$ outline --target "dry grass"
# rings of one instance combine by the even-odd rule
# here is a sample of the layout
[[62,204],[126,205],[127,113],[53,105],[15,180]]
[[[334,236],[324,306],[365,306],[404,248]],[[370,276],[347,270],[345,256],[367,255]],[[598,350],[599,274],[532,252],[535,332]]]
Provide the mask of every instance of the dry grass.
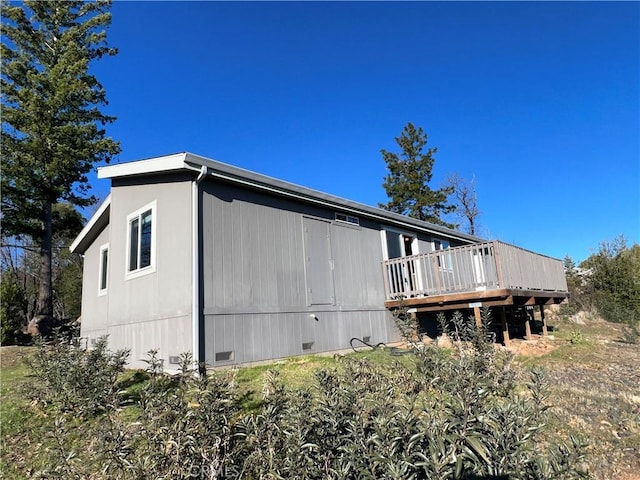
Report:
[[565,322],[556,323],[555,339],[538,341],[548,345],[546,353],[538,356],[519,356],[519,362],[524,365],[540,365],[547,369],[551,396],[553,425],[560,435],[577,434],[588,439],[590,469],[596,479],[618,479],[625,480],[640,479],[640,346],[621,343],[622,325],[592,319],[584,325],[576,325]]

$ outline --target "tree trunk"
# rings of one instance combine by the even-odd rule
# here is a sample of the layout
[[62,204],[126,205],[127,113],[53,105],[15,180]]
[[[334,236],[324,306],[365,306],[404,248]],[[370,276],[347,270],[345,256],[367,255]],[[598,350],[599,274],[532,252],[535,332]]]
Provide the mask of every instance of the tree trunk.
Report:
[[36,315],[44,317],[52,317],[53,313],[53,298],[52,275],[52,204],[47,202],[44,208],[43,215],[43,235],[41,240],[40,251],[39,292]]

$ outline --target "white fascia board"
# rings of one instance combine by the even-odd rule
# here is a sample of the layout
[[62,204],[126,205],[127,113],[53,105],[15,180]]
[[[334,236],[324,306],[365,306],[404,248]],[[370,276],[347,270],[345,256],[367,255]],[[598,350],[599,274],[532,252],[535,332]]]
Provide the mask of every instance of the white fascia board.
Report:
[[107,166],[98,168],[98,178],[112,178],[169,171],[184,169],[185,165],[186,153],[180,153],[143,160]]
[[92,230],[96,224],[105,213],[110,206],[111,200],[111,194],[109,194],[103,202],[98,208],[94,214],[84,227],[70,246],[69,249],[72,253],[75,253],[76,249]]

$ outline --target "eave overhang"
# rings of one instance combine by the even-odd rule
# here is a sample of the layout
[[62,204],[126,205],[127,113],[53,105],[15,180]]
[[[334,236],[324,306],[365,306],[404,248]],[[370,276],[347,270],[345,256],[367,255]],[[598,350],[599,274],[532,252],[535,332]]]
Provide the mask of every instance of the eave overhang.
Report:
[[72,253],[76,253],[83,254],[97,236],[109,223],[111,196],[110,193],[98,208],[97,210],[78,235],[69,248]]

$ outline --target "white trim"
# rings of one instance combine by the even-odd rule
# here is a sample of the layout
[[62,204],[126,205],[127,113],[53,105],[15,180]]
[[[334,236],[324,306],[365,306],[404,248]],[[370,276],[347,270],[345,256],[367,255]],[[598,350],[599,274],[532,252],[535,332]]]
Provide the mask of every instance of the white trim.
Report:
[[[99,259],[98,290],[98,296],[103,296],[107,294],[109,281],[109,260],[110,262],[109,253],[109,242],[100,246],[99,251]],[[107,254],[106,277],[106,284],[104,288],[102,288],[103,266],[103,255],[106,250]]]
[[124,163],[98,168],[98,178],[112,178],[149,173],[176,170],[185,169],[186,152],[149,159]]
[[105,212],[110,206],[111,200],[111,194],[109,194],[103,202],[98,208],[94,214],[84,227],[70,246],[69,249],[72,253],[75,253],[75,250],[93,228],[98,221]]
[[[385,225],[381,225],[381,232],[383,251],[383,260],[389,260],[388,255],[388,248],[387,244],[386,231],[390,231],[398,234],[401,236],[412,237],[411,247],[412,251],[412,255],[416,255],[420,253],[419,250],[419,245],[418,236],[416,232],[409,231],[396,228]],[[404,246],[404,242],[401,242],[400,249],[403,256],[407,256],[406,251]]]
[[381,245],[383,257],[383,261],[385,261],[389,260],[387,243],[386,232],[387,231],[384,226],[383,226],[380,231],[381,241]]
[[[138,209],[127,216],[126,221],[126,243],[125,266],[125,281],[152,273],[156,272],[156,242],[157,220],[157,203],[154,199],[154,201]],[[151,238],[150,265],[130,271],[129,271],[131,248],[131,233],[130,224],[133,219],[138,218],[147,210],[151,210]],[[142,226],[140,222],[139,227],[140,231]],[[138,243],[138,250],[141,248]]]

